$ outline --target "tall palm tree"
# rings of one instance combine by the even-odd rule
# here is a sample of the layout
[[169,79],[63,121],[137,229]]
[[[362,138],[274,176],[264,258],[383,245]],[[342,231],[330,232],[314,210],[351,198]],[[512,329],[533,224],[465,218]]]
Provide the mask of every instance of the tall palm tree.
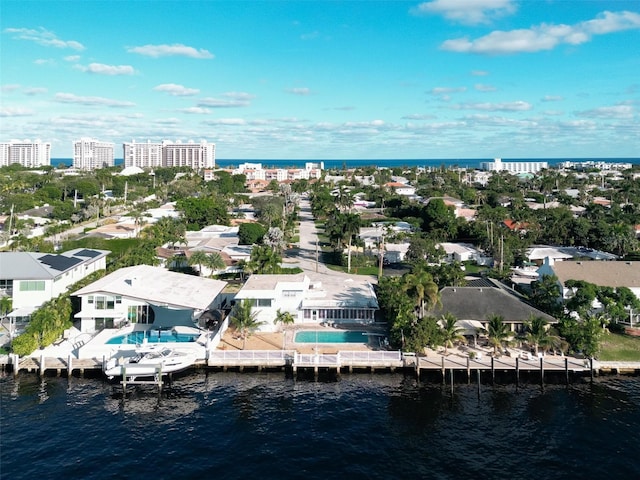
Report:
[[502,316],[493,314],[488,317],[487,331],[489,342],[494,348],[494,355],[497,354],[498,347],[502,347],[510,338],[512,334],[507,324],[505,324]]
[[464,342],[465,338],[461,333],[461,328],[457,324],[457,318],[449,312],[447,312],[441,316],[440,323],[442,339],[445,349],[444,354],[447,355],[448,351],[448,347],[453,347],[454,343],[459,342]]
[[360,230],[360,217],[356,214],[349,213],[344,216],[343,227],[344,236],[345,236],[347,240],[348,258],[347,268],[347,272],[350,273],[351,269],[351,249],[352,245],[353,237],[359,234]]
[[207,255],[206,254],[206,259],[204,263],[207,267],[211,269],[211,276],[213,276],[213,273],[219,270],[222,270],[226,268],[226,265],[220,253],[216,252],[213,252]]
[[199,276],[202,276],[202,272],[203,264],[206,264],[207,260],[207,254],[204,252],[199,250],[193,252],[190,257],[188,261],[189,265],[198,265]]
[[251,300],[245,299],[235,304],[230,317],[230,325],[234,326],[239,333],[243,341],[242,349],[245,350],[247,338],[265,322],[257,320],[258,311],[252,311],[253,309]]
[[438,286],[433,280],[431,274],[425,271],[420,270],[412,273],[405,274],[403,278],[403,287],[406,292],[413,296],[419,311],[419,318],[423,318],[427,310],[439,303],[439,297]]

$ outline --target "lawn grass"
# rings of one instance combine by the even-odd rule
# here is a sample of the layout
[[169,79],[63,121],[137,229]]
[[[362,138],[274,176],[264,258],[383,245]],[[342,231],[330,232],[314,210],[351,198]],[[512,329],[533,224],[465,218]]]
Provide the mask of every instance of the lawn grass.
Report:
[[599,356],[599,360],[606,361],[635,361],[640,362],[640,337],[634,337],[622,334],[612,333],[605,336],[601,345],[601,352]]

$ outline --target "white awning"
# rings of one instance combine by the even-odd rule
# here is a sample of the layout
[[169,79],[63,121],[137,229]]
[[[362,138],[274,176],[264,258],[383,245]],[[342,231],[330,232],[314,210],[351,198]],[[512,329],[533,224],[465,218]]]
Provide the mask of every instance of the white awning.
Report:
[[25,317],[29,316],[40,307],[22,307],[14,310],[6,316],[12,318]]

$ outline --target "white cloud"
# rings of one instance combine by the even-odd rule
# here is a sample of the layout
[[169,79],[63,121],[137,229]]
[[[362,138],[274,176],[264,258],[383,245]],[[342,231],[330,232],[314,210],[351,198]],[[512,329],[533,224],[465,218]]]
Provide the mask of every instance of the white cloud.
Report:
[[554,95],[546,95],[540,100],[543,102],[551,102],[562,101],[563,99],[563,97],[562,96]]
[[186,108],[178,109],[177,111],[188,114],[207,114],[211,113],[211,110],[207,109],[208,108],[196,107],[190,107]]
[[297,88],[293,88],[286,90],[289,93],[297,95],[306,96],[310,94],[311,92],[309,88],[303,87],[299,87]]
[[512,14],[516,11],[516,6],[514,0],[435,0],[422,3],[410,10],[415,15],[434,14],[441,15],[450,20],[470,25],[489,23],[492,19]]
[[55,60],[51,59],[35,59],[33,63],[37,65],[48,65],[52,66],[56,64]]
[[629,119],[634,117],[634,108],[630,105],[616,105],[614,106],[606,106],[578,112],[576,112],[576,115],[589,118],[616,119]]
[[32,110],[21,107],[2,107],[0,110],[0,117],[13,117],[30,116],[35,114]]
[[136,72],[132,66],[128,65],[110,65],[98,63],[92,63],[87,66],[75,65],[74,68],[81,71],[94,74],[111,76],[126,75],[134,75]]
[[513,127],[521,128],[524,127],[531,127],[536,125],[536,122],[497,116],[493,116],[481,114],[475,114],[464,117],[467,126],[472,126]]
[[514,101],[516,102],[496,103],[465,103],[454,106],[455,109],[475,110],[492,111],[524,111],[531,110],[532,106],[530,103],[523,101]]
[[55,96],[55,100],[61,103],[66,103],[79,104],[89,106],[127,107],[131,107],[136,105],[132,102],[120,101],[102,97],[90,96],[79,96],[69,93],[57,93]]
[[173,96],[190,96],[198,94],[200,91],[199,89],[189,88],[182,85],[170,83],[168,84],[160,84],[153,88],[153,90],[163,92]]
[[21,87],[21,85],[17,84],[5,84],[7,85],[2,85],[1,90],[3,92],[12,92],[20,89]]
[[217,98],[207,97],[203,98],[198,102],[198,106],[202,107],[223,108],[245,107],[250,105],[251,99],[256,98],[252,95],[244,92],[229,92],[222,95],[225,98]]
[[464,92],[468,89],[465,87],[434,87],[430,92],[431,94],[436,95],[448,95],[452,93],[457,93]]
[[428,120],[436,118],[434,115],[422,114],[409,114],[401,117],[402,119],[411,120]]
[[31,96],[45,93],[48,91],[47,88],[41,87],[30,87],[24,89],[23,94]]
[[41,27],[40,29],[16,28],[7,28],[2,31],[5,33],[12,34],[12,38],[16,39],[32,41],[43,46],[51,46],[57,48],[69,48],[80,51],[84,50],[85,48],[82,44],[76,41],[65,41],[58,38],[55,33],[49,31]]
[[473,70],[472,72],[471,70],[471,75],[476,76],[485,76],[489,75],[489,72],[480,70]]
[[485,92],[492,92],[497,90],[497,88],[491,85],[481,84],[477,84],[473,87],[478,91]]
[[239,126],[246,125],[246,120],[239,118],[223,118],[211,120],[204,122],[208,125],[220,125]]
[[184,56],[199,59],[211,59],[215,57],[207,50],[203,49],[199,49],[181,44],[177,44],[167,45],[168,44],[154,45],[149,44],[147,45],[126,48],[128,52],[156,58],[168,56]]
[[68,62],[76,62],[80,60],[81,56],[79,55],[71,55],[63,57],[64,60]]
[[463,53],[492,54],[509,54],[525,52],[534,52],[550,50],[562,44],[577,45],[590,41],[593,35],[598,35],[631,29],[640,29],[640,14],[632,12],[622,11],[624,12],[603,12],[594,19],[573,25],[565,25],[541,24],[530,28],[507,31],[495,31],[474,40],[470,40],[466,37],[448,40],[442,43],[440,48],[444,50]]

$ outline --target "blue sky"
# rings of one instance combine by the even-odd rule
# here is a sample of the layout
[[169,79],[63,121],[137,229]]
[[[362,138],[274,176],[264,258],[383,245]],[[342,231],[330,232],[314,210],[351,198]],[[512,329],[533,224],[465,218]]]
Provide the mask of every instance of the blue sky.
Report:
[[73,140],[86,136],[116,142],[116,157],[122,156],[122,141],[206,140],[216,143],[217,158],[260,159],[300,159],[640,157],[640,3],[636,1],[507,0],[346,1],[56,1],[2,0],[0,7],[0,128],[2,140],[39,138],[52,143],[52,157],[71,157]]

